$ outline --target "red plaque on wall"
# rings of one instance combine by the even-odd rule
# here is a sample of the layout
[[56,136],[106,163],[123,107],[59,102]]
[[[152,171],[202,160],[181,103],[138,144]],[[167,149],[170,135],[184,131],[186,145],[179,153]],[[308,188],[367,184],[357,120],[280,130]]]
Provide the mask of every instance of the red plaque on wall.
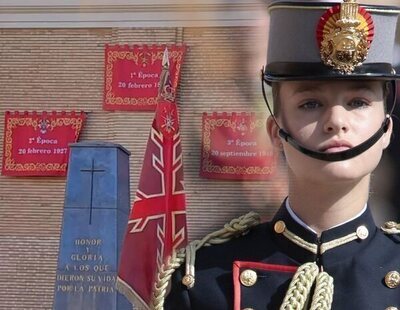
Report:
[[15,176],[65,176],[67,171],[67,167],[69,152],[69,144],[77,141],[86,116],[84,112],[77,113],[73,112],[68,113],[66,112],[39,112],[26,113],[14,112],[5,112],[5,118],[2,175]]
[[154,111],[157,104],[158,89],[162,64],[162,60],[165,48],[167,47],[169,57],[171,84],[175,94],[178,85],[181,67],[186,47],[184,46],[171,45],[134,46],[106,45],[105,50],[105,69],[104,92],[104,101],[103,108],[106,110],[131,110]]
[[211,115],[204,113],[202,124],[202,154],[200,175],[205,178],[239,180],[266,180],[271,177],[275,169],[276,163],[275,158],[269,138],[266,131],[266,117],[262,117],[247,113],[215,113]]

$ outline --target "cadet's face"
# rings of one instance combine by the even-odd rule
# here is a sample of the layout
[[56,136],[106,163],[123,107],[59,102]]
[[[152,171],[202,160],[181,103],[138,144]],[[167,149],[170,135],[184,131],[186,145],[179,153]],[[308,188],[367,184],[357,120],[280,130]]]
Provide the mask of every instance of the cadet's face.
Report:
[[[384,106],[384,94],[382,82],[374,81],[346,81],[324,82],[303,81],[299,82],[283,82],[280,86],[280,113],[278,118],[282,125],[296,140],[309,149],[327,153],[343,151],[362,143],[373,135],[381,125],[385,117]],[[388,146],[391,129],[377,143],[364,153],[352,159],[336,162],[326,162],[310,158],[296,150],[285,142],[283,147],[289,166],[295,175],[321,180],[321,179],[332,181],[332,177],[342,180],[356,179],[367,175],[375,169],[381,157],[383,149]]]

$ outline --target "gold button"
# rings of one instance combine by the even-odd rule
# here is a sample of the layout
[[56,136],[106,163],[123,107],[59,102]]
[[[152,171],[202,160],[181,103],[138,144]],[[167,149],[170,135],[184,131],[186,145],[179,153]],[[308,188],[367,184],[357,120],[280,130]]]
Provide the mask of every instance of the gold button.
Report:
[[242,271],[240,275],[240,280],[241,284],[247,287],[253,286],[256,283],[257,279],[257,273],[254,271],[250,269],[245,269],[247,270]]
[[398,287],[400,283],[400,276],[399,272],[395,271],[391,271],[387,273],[385,277],[385,283],[387,286],[388,287],[393,289],[394,288]]
[[286,226],[284,222],[284,221],[279,220],[281,221],[277,221],[274,226],[274,229],[276,233],[280,234],[284,232],[286,228]]
[[183,277],[182,282],[182,284],[188,287],[189,288],[193,287],[194,285],[195,280],[193,276],[189,274],[187,274]]
[[362,240],[363,240],[367,238],[369,234],[369,232],[366,226],[359,226],[356,231],[357,237]]

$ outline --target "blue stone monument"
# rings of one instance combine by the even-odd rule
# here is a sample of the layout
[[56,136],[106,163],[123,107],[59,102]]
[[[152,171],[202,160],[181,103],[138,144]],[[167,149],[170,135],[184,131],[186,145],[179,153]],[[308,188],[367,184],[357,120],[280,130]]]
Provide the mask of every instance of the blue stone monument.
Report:
[[128,300],[115,289],[118,268],[119,256],[130,210],[129,173],[129,153],[126,149],[119,145],[106,142],[81,142],[69,145],[71,150],[68,169],[63,219],[55,287],[54,310],[117,310],[133,309]]

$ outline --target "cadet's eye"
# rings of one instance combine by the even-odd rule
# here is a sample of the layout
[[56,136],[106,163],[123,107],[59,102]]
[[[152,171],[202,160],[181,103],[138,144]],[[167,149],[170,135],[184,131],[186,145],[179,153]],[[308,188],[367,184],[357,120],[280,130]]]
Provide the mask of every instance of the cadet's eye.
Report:
[[299,106],[301,110],[302,109],[309,110],[315,109],[321,106],[321,103],[319,101],[315,100],[307,100]]
[[364,100],[365,99],[360,99],[356,98],[349,102],[348,106],[349,106],[353,108],[364,108],[368,106],[369,106],[369,105],[368,101]]

